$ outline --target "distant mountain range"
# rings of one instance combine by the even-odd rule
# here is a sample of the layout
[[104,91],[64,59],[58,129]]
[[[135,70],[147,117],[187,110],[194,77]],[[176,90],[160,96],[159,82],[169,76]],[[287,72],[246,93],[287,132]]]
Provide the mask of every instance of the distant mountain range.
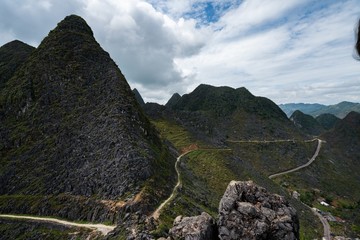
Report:
[[316,104],[298,103],[294,103],[280,104],[279,106],[286,114],[289,118],[296,110],[300,110],[302,112],[306,114],[313,115],[311,116],[316,117],[322,114],[329,113],[334,115],[339,118],[344,118],[350,111],[360,112],[360,103],[356,103],[344,101],[334,105],[325,105],[314,103]]

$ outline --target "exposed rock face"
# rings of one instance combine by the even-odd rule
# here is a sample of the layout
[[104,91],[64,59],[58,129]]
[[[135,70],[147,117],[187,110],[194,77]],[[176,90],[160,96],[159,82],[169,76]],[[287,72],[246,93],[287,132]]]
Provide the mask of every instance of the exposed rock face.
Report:
[[[0,173],[0,194],[12,195],[39,196],[63,194],[110,201],[113,205],[120,199],[128,202],[132,201],[142,207],[150,194],[167,196],[167,191],[151,191],[153,187],[165,188],[166,184],[160,184],[160,182],[174,181],[174,164],[170,160],[167,150],[141,109],[125,78],[115,63],[96,41],[91,29],[81,17],[72,15],[65,18],[42,42],[39,46],[15,73],[0,92],[0,163],[2,167]],[[146,191],[141,191],[143,186],[152,179]],[[158,201],[163,197],[157,196],[150,201]],[[159,177],[167,174],[166,179]]]
[[203,212],[201,215],[192,217],[185,217],[179,216],[174,220],[174,224],[173,228],[171,228],[169,232],[171,239],[175,239],[198,240],[210,240],[215,239],[214,236],[216,236],[215,225],[215,220],[207,213]]
[[295,209],[291,207],[284,197],[274,194],[270,194],[263,188],[258,186],[251,181],[245,182],[240,182],[232,181],[228,186],[225,193],[220,202],[219,209],[219,218],[218,222],[219,234],[220,239],[224,240],[247,239],[299,239],[299,223]]

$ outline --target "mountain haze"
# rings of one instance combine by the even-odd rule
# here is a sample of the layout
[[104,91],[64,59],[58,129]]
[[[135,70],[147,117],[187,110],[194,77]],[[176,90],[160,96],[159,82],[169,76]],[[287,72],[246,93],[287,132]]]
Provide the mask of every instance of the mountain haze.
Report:
[[344,118],[350,111],[360,112],[360,103],[356,103],[344,101],[337,104],[331,105],[324,105],[315,103],[315,104],[293,103],[284,104],[280,104],[279,106],[287,115],[289,118],[295,110],[299,110],[304,113],[310,115],[314,117],[317,117],[322,114],[329,113],[334,115],[339,118]]

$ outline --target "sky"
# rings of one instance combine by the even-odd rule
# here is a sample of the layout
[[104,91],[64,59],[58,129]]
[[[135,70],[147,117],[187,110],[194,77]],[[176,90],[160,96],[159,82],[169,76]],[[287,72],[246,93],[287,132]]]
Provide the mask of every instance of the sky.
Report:
[[191,92],[201,83],[217,86],[245,87],[255,95],[269,98],[278,104],[295,102],[333,104],[343,101],[360,102],[360,62],[354,50],[355,38],[355,29],[360,17],[360,0],[123,0],[0,0],[0,46],[12,40],[17,39],[36,47],[40,44],[43,38],[67,15],[76,14],[84,18],[93,30],[95,38],[116,62],[132,88],[137,88],[146,102],[166,103],[173,93],[185,94]]

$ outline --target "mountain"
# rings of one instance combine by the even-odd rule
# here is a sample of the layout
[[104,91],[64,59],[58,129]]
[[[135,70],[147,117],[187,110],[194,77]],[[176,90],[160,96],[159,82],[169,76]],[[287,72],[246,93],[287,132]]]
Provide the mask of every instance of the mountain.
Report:
[[[290,192],[295,191],[299,192],[302,201],[311,206],[318,208],[322,211],[331,213],[334,216],[346,220],[343,222],[337,222],[335,227],[331,226],[331,232],[335,234],[355,238],[360,235],[357,226],[360,226],[360,203],[359,205],[360,194],[360,113],[354,112],[350,112],[345,118],[338,121],[333,128],[323,133],[318,138],[322,139],[321,149],[317,158],[311,165],[296,173],[280,177],[276,181],[287,188]],[[320,204],[319,199],[323,199],[332,206],[330,207],[325,207]]]
[[315,117],[325,113],[329,113],[334,115],[339,118],[343,118],[349,113],[353,111],[360,113],[360,103],[356,103],[343,101],[343,102],[338,103],[338,104],[326,106],[325,108],[312,112],[311,115],[315,116]]
[[172,189],[171,183],[175,182],[174,158],[159,138],[156,131],[142,111],[126,80],[114,62],[95,40],[92,30],[81,17],[70,15],[58,24],[32,53],[5,86],[0,95],[0,172],[0,212],[5,213],[37,214],[62,217],[74,220],[101,221],[117,221],[122,210],[132,207],[134,212],[141,208],[144,214],[154,208]]
[[330,105],[312,104],[296,103],[280,104],[279,107],[286,113],[288,117],[290,117],[294,111],[299,110],[304,113],[310,115],[314,117],[316,117],[322,114],[329,113],[334,115],[339,118],[344,118],[350,111],[360,112],[360,103],[356,103],[344,101],[334,105]]
[[139,105],[143,107],[145,104],[145,103],[142,97],[136,88],[135,88],[132,90],[138,103],[139,103]]
[[326,105],[319,104],[315,103],[316,104],[300,103],[289,103],[285,104],[280,104],[279,106],[286,114],[289,118],[296,110],[298,110],[306,114],[310,114],[313,112],[324,108]]
[[178,93],[174,93],[172,96],[165,105],[167,107],[172,108],[181,98],[181,97]]
[[324,134],[324,136],[328,142],[338,146],[341,145],[341,148],[347,150],[343,153],[352,152],[360,156],[360,113],[356,112],[350,112],[345,118],[337,122],[332,130]]
[[189,123],[190,121],[194,130],[198,129],[212,138],[222,139],[223,142],[227,139],[238,139],[240,135],[242,139],[274,138],[282,136],[284,138],[297,136],[296,130],[281,109],[269,99],[252,95],[246,88],[215,87],[210,85],[200,84],[193,92],[183,95],[172,108],[175,111],[182,115],[184,119],[186,114]]
[[[164,209],[159,219],[159,228],[155,233],[156,238],[164,235],[178,215],[192,216],[205,211],[211,215],[216,216],[220,200],[226,188],[228,182],[234,179],[241,180],[252,180],[278,194],[287,195],[287,191],[283,190],[278,183],[268,178],[270,174],[289,169],[306,163],[314,153],[317,143],[309,141],[307,136],[299,131],[276,104],[266,98],[253,96],[246,88],[216,87],[203,84],[190,93],[183,95],[171,108],[157,104],[146,104],[144,109],[164,139],[173,144],[180,153],[190,152],[181,158],[178,167],[182,181],[181,186],[172,200]],[[309,238],[317,238],[319,234],[320,224],[309,209],[296,200],[291,200],[300,214],[301,234]]]
[[315,118],[318,123],[326,130],[329,130],[335,126],[336,124],[340,119],[334,115],[333,114],[325,113],[320,115]]
[[13,41],[8,43],[0,47],[0,91],[4,87],[6,83],[13,75],[16,71],[27,59],[31,53],[35,48],[22,42],[18,40]]
[[321,134],[324,130],[320,123],[316,121],[317,120],[310,115],[305,114],[298,110],[297,110],[291,115],[290,119],[295,125],[297,127],[301,130],[307,134],[312,135],[317,135]]

